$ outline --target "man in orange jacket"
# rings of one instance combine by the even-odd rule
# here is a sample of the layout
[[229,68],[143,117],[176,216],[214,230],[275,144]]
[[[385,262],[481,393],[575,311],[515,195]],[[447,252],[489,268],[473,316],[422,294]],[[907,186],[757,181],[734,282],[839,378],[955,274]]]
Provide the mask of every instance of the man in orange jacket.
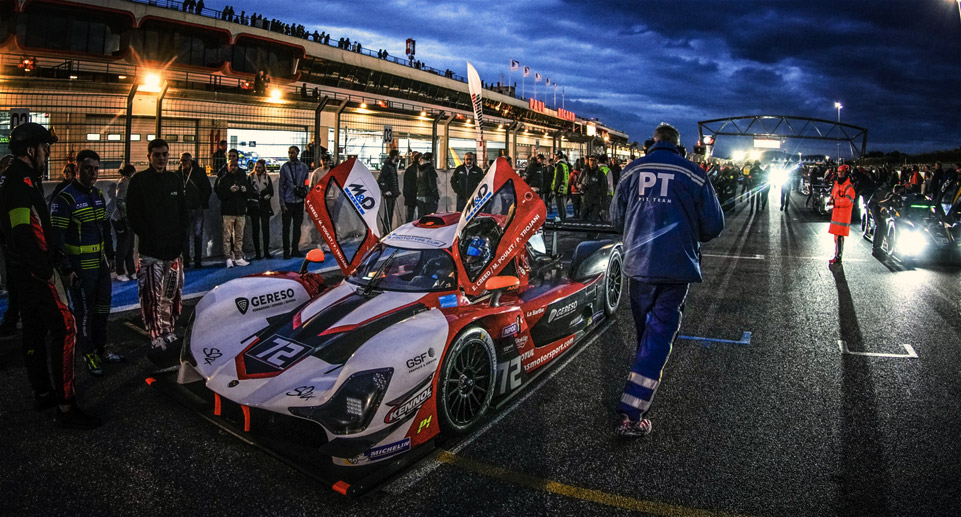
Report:
[[828,233],[834,234],[836,249],[834,258],[829,261],[829,265],[840,265],[842,260],[844,237],[849,235],[852,211],[855,195],[853,185],[849,179],[850,167],[842,164],[837,171],[837,179],[831,193],[833,205],[832,218]]

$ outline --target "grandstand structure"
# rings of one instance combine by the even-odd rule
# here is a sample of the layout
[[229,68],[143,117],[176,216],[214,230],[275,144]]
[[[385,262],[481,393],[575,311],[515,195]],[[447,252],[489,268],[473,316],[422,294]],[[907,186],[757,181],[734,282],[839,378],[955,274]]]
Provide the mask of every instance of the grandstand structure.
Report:
[[[287,146],[297,145],[317,157],[323,147],[338,161],[355,156],[376,170],[389,150],[433,152],[438,169],[455,167],[463,153],[474,148],[474,122],[467,82],[459,76],[419,65],[412,59],[381,55],[370,50],[346,49],[307,37],[297,37],[224,18],[223,14],[206,8],[199,12],[174,0],[0,0],[0,153],[6,153],[11,121],[29,120],[53,127],[60,138],[51,158],[50,171],[58,171],[79,149],[90,148],[102,155],[102,168],[108,176],[125,162],[146,169],[146,142],[158,136],[168,140],[172,158],[187,151],[209,168],[218,142],[223,139],[249,159],[264,158],[272,169],[287,159]],[[505,153],[522,163],[533,155],[561,149],[573,158],[601,151],[627,159],[638,154],[625,133],[563,109],[552,108],[534,99],[517,98],[509,87],[490,85],[484,92],[483,130],[487,144],[487,161]],[[265,70],[271,77],[269,85],[260,84],[255,77]]]

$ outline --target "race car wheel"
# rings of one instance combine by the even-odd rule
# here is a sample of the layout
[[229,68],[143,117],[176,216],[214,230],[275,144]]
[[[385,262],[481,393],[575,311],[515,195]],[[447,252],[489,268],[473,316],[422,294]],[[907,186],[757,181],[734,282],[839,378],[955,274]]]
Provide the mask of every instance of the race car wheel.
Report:
[[623,265],[621,253],[619,249],[615,249],[612,253],[609,262],[605,279],[605,286],[606,292],[604,308],[604,312],[608,317],[613,316],[619,306],[622,297],[624,285]]
[[496,378],[495,361],[495,352],[492,339],[484,329],[475,327],[463,331],[453,342],[441,368],[438,384],[439,396],[437,402],[439,419],[442,429],[455,435],[468,433],[483,417],[489,408],[494,391]]
[[882,245],[882,250],[890,257],[894,256],[896,234],[894,225],[890,225],[887,232]]

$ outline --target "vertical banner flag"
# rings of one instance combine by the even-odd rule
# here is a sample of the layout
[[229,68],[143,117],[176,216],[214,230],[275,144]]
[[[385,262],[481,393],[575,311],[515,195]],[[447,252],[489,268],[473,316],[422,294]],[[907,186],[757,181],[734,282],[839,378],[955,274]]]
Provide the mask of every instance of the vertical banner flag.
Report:
[[536,83],[540,81],[542,77],[540,73],[535,72],[535,83]]
[[523,73],[523,75],[525,78],[530,76],[530,67],[528,66],[524,66]]
[[486,155],[484,152],[484,146],[482,128],[483,114],[482,91],[482,84],[476,69],[467,61],[468,83],[469,91],[475,118],[475,142],[478,160],[482,163],[486,163]]
[[515,71],[519,70],[519,62],[515,60],[511,59],[510,62],[510,71]]

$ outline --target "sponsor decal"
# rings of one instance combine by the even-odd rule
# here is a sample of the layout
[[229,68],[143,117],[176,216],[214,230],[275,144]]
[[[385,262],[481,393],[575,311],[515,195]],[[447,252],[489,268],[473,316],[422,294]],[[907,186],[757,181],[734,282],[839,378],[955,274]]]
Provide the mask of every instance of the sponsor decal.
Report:
[[397,454],[404,452],[410,449],[410,438],[404,438],[403,440],[378,447],[371,448],[364,452],[364,456],[370,460],[375,460],[388,457]]
[[296,388],[293,390],[286,393],[286,396],[295,396],[300,398],[306,400],[313,398],[314,386],[302,386]]
[[674,174],[661,172],[656,173],[645,171],[638,171],[639,185],[639,197],[649,200],[654,200],[657,198],[646,196],[646,190],[656,185],[659,179],[661,180],[659,196],[662,202],[670,202],[670,200],[664,199],[668,196],[669,184],[674,178]]
[[541,314],[545,311],[545,307],[542,307],[526,313],[526,317],[529,318]]
[[446,247],[448,243],[427,237],[415,235],[403,234],[392,234],[385,240],[388,242],[393,242],[397,241],[418,243],[436,247]]
[[531,358],[534,354],[534,350],[532,349],[528,351],[527,351],[523,354],[520,357],[521,360],[525,360]]
[[222,357],[222,354],[220,350],[216,348],[203,348],[202,352],[205,356],[205,364],[208,365],[212,364],[218,358]]
[[515,337],[514,341],[514,345],[519,349],[526,345],[529,339],[529,337],[527,335]]
[[251,307],[253,312],[268,309],[296,302],[296,294],[293,288],[288,289],[272,292],[249,298],[239,297],[235,299],[235,304],[242,315],[246,313]]
[[402,403],[398,405],[387,403],[395,407],[386,414],[384,421],[387,425],[401,420],[410,415],[414,414],[432,395],[432,383],[428,382],[424,388]]
[[233,380],[229,383],[228,384],[228,388],[232,388],[237,386],[238,384],[239,386],[239,381],[237,380]]
[[501,337],[503,338],[515,335],[520,332],[521,324],[521,317],[518,315],[515,322],[503,328],[501,333]]
[[455,307],[459,305],[458,301],[458,297],[456,294],[452,294],[439,297],[438,299],[441,308]]
[[409,374],[424,367],[436,361],[435,352],[432,347],[425,352],[415,356],[407,360],[406,364],[409,369]]
[[432,420],[432,414],[418,424],[417,434],[420,434],[421,431],[429,428]]
[[343,189],[346,195],[361,215],[365,214],[367,210],[371,210],[376,206],[376,202],[375,198],[366,196],[367,190],[363,184],[357,183],[352,183]]
[[576,300],[564,306],[557,308],[552,309],[548,317],[548,323],[552,322],[559,318],[561,318],[570,314],[576,309],[578,304],[577,300]]
[[467,215],[464,221],[470,221],[479,211],[492,196],[493,194],[490,187],[487,183],[483,183],[478,187],[477,196],[475,196],[470,200],[465,208]]
[[241,297],[235,298],[235,303],[237,307],[241,314],[246,314],[249,307],[249,299]]
[[529,363],[524,365],[526,371],[529,371],[541,365],[542,364],[551,360],[571,346],[574,342],[574,336],[572,336],[549,352]]

